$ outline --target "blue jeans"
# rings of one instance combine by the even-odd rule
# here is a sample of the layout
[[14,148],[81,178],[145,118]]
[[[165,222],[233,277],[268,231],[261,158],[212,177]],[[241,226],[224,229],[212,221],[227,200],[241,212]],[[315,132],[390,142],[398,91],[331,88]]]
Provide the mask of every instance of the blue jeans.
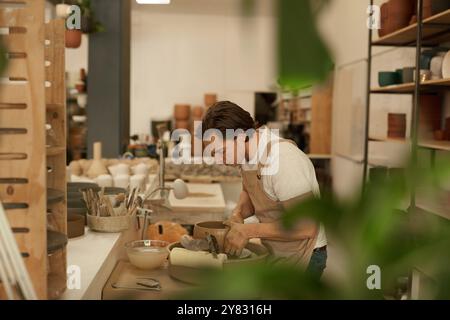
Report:
[[307,272],[312,274],[312,275],[318,279],[320,279],[326,267],[327,255],[327,250],[325,249],[319,249],[314,251],[313,252],[309,264],[307,268]]

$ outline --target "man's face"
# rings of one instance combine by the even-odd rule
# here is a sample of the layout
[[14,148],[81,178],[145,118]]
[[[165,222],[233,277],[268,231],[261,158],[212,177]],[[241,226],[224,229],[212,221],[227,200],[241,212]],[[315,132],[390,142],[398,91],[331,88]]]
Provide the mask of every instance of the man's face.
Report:
[[204,157],[213,157],[216,164],[222,164],[234,166],[239,165],[245,163],[246,147],[245,136],[239,135],[232,137],[226,138],[221,135],[214,134],[210,140],[204,142]]

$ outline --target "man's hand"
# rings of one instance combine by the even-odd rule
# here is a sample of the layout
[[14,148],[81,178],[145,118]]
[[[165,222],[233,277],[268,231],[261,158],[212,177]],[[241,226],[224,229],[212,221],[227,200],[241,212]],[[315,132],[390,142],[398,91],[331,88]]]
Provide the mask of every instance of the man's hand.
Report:
[[241,213],[237,211],[233,212],[225,224],[230,225],[232,223],[236,223],[243,224],[244,222],[244,218],[243,220]]
[[224,249],[225,253],[233,256],[237,256],[237,257],[241,255],[242,251],[248,243],[249,239],[246,232],[246,226],[243,224],[228,221],[224,223],[229,226],[231,230],[227,234],[224,244]]

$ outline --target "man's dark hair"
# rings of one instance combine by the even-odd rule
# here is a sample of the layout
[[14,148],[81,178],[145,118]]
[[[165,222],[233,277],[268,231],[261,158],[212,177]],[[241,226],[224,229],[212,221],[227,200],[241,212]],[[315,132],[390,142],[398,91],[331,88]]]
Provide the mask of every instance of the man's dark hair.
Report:
[[203,119],[202,126],[203,135],[208,129],[218,129],[225,137],[227,129],[232,129],[236,130],[241,129],[245,131],[252,129],[256,129],[254,121],[249,112],[246,111],[242,108],[236,104],[229,101],[220,101],[211,106],[207,112]]

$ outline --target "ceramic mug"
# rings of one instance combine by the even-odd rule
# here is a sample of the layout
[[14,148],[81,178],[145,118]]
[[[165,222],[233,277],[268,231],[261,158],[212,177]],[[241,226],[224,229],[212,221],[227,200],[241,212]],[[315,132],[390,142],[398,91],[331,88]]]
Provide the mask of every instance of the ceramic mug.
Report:
[[123,188],[125,189],[129,186],[130,180],[130,176],[127,174],[120,174],[116,176],[114,176],[114,186],[119,188]]
[[145,191],[145,177],[147,176],[138,174],[136,175],[131,176],[130,181],[130,189],[132,190],[136,188],[138,191],[143,192]]
[[106,175],[101,175],[96,178],[95,181],[99,186],[100,187],[112,187],[113,185],[113,179],[111,175],[108,175],[104,174]]
[[129,169],[129,165],[122,163],[121,163],[108,167],[108,169],[113,177],[121,175],[129,175],[130,171]]
[[134,175],[140,175],[147,176],[149,172],[149,168],[145,163],[141,163],[137,165],[133,167],[132,166],[132,171]]
[[403,73],[402,77],[403,83],[413,83],[414,81],[414,79],[415,67],[406,67],[404,68],[403,69]]

